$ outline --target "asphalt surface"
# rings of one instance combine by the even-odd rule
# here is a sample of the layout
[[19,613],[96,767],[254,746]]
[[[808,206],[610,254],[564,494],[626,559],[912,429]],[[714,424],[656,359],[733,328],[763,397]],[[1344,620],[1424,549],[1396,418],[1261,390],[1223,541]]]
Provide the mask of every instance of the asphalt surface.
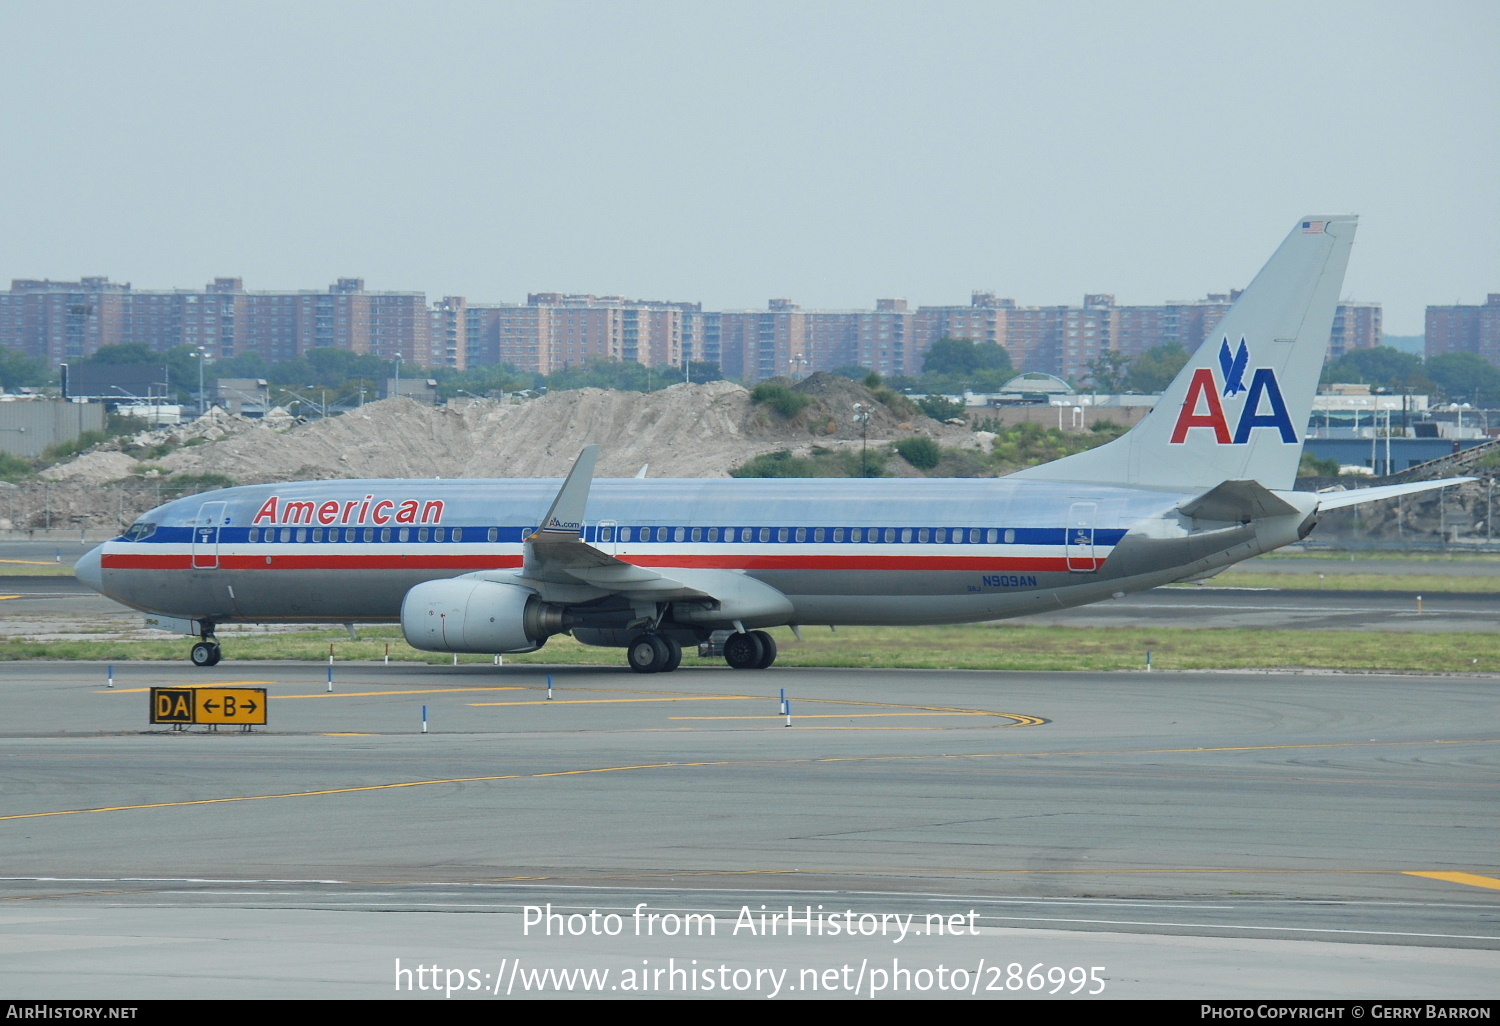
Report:
[[[330,694],[325,665],[251,663],[197,671],[186,664],[120,663],[112,690],[99,664],[0,664],[6,721],[0,727],[0,990],[13,997],[440,996],[397,970],[442,965],[468,996],[523,995],[537,969],[609,969],[605,992],[642,968],[711,967],[731,992],[766,997],[779,969],[784,996],[838,995],[925,968],[932,997],[937,966],[963,966],[977,998],[1037,993],[1009,968],[1059,970],[1063,995],[1098,965],[1106,997],[1494,998],[1500,986],[1500,679],[1307,673],[1045,673],[696,669],[645,678],[614,668],[554,668],[550,702],[543,667],[337,665]],[[268,689],[269,725],[252,733],[149,726],[149,686],[234,683]],[[759,918],[761,907],[824,917],[820,935]],[[715,916],[712,936],[661,936],[687,913]],[[582,934],[544,936],[547,904]],[[868,931],[852,938],[826,933],[829,918]],[[782,687],[791,699],[792,727],[777,706]]]

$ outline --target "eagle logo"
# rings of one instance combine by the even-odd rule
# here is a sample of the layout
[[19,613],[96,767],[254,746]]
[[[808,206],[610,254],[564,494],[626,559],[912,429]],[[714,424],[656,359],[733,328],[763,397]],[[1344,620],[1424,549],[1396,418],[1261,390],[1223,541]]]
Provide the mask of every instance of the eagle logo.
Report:
[[1221,343],[1219,361],[1224,381],[1223,396],[1230,397],[1247,390],[1243,378],[1248,363],[1249,355],[1246,341],[1242,337],[1237,351],[1232,356],[1226,336]]

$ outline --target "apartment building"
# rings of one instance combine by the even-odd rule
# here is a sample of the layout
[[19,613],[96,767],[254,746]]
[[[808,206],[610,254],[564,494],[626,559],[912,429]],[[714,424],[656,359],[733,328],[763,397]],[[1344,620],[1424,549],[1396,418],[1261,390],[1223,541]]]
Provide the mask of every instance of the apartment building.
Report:
[[198,347],[215,359],[256,352],[272,363],[293,359],[311,347],[332,346],[391,359],[397,355],[417,365],[462,365],[462,350],[453,354],[459,364],[449,364],[446,335],[438,353],[430,343],[432,318],[422,292],[367,292],[362,278],[340,278],[324,292],[249,292],[240,278],[217,278],[200,290],[140,290],[99,276],[73,282],[14,280],[8,292],[0,292],[0,345],[58,364],[84,358],[104,345],[142,344],[160,352],[182,345]]
[[704,314],[700,304],[627,299],[619,296],[550,293],[530,293],[525,304],[469,304],[466,313],[469,366],[508,364],[529,372],[548,374],[598,358],[638,362],[645,366],[683,366],[687,360],[718,362],[718,314]]
[[1485,305],[1427,306],[1425,322],[1425,353],[1428,358],[1459,352],[1469,352],[1480,356],[1493,364],[1500,365],[1500,293],[1489,293]]

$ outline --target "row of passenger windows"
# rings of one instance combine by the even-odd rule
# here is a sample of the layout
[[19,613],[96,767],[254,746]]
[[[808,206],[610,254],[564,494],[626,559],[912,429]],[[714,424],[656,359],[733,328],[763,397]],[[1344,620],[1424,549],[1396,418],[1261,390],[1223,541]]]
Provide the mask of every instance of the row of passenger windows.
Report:
[[[261,528],[251,528],[248,533],[248,542],[307,542],[309,538],[313,542],[357,542],[391,541],[410,542],[414,534],[417,542],[446,542],[451,532],[451,541],[461,542],[465,536],[462,528],[414,528],[327,528],[283,528],[265,528],[263,538]],[[486,540],[493,542],[498,540],[499,529],[491,526]]]
[[[588,533],[600,543],[654,542],[799,543],[890,543],[983,544],[1014,543],[1015,530],[968,528],[848,528],[692,527],[618,527],[605,524]],[[439,542],[464,540],[464,528],[337,528],[250,528],[248,542],[392,542]],[[498,542],[499,529],[491,526],[484,540]],[[478,540],[475,532],[471,530],[471,540]]]
[[598,533],[600,542],[611,542],[616,529],[621,543],[636,540],[647,542],[683,541],[784,543],[793,542],[911,543],[998,544],[1003,534],[1004,543],[1014,543],[1015,530],[968,528],[805,528],[733,527],[723,528],[645,527],[641,528],[600,526]]

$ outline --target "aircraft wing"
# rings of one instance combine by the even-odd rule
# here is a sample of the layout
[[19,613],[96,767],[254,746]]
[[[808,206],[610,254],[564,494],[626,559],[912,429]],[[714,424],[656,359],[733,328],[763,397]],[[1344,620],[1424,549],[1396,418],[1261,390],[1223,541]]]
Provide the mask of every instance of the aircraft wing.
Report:
[[1327,493],[1318,493],[1318,507],[1320,511],[1338,509],[1374,501],[1456,485],[1476,480],[1470,477],[1458,477],[1445,479],[1375,487]]
[[[665,567],[659,570],[632,564],[595,548],[582,540],[584,514],[599,447],[594,445],[584,447],[538,529],[524,542],[523,566],[516,578],[546,594],[550,585],[570,590],[581,585],[637,601],[672,601],[710,604],[720,619],[750,619],[791,613],[792,603],[780,592],[744,574],[728,570]],[[685,611],[681,618],[694,618]]]
[[528,582],[568,585],[583,584],[618,593],[645,591],[655,594],[685,590],[685,585],[666,579],[661,573],[622,561],[582,541],[584,513],[599,451],[599,445],[590,445],[583,448],[540,525],[525,541],[523,565],[518,577]]

